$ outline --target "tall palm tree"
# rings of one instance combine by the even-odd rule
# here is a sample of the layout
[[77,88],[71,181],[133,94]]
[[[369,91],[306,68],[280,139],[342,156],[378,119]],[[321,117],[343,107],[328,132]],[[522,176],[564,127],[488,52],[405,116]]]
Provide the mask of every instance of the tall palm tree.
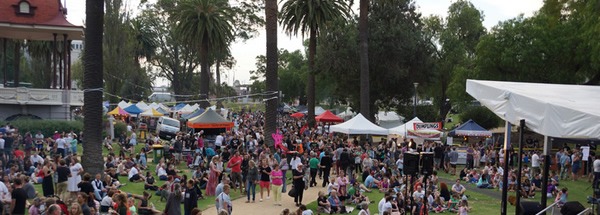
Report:
[[373,116],[370,112],[370,91],[369,87],[370,83],[369,78],[369,71],[368,48],[368,34],[369,30],[368,26],[368,22],[369,0],[360,0],[359,24],[360,66],[360,113],[368,119],[372,121]]
[[104,1],[92,0],[86,0],[86,10],[85,47],[83,60],[84,64],[84,101],[83,112],[84,114],[83,153],[82,165],[87,172],[94,174],[103,172],[102,145],[102,135],[101,137],[102,126],[103,74],[103,33],[104,11]]
[[298,35],[299,33],[304,36],[308,33],[309,39],[309,44],[308,57],[309,65],[307,90],[308,116],[310,126],[314,126],[315,122],[315,72],[315,59],[317,42],[317,38],[321,28],[326,26],[328,22],[335,20],[349,17],[350,9],[346,1],[340,0],[287,0],[282,7],[281,22],[286,32],[290,35]]
[[[266,0],[265,5],[266,38],[266,56],[267,60],[266,65],[266,90],[270,93],[279,91],[278,82],[278,57],[277,34],[277,23],[278,9],[277,0]],[[277,108],[279,99],[274,99],[273,95],[269,94],[267,97],[265,116],[265,134],[267,137],[276,132],[277,122]],[[270,146],[275,144],[274,143],[272,138],[266,138],[267,142],[266,144]]]
[[[174,17],[178,22],[176,29],[177,33],[184,41],[200,51],[199,55],[201,64],[200,81],[200,98],[203,99],[208,99],[210,78],[209,70],[210,58],[210,53],[228,48],[230,43],[234,37],[233,19],[235,15],[227,0],[182,0],[174,12]],[[205,108],[210,105],[208,100],[205,100],[200,103],[201,107]]]
[[140,65],[138,61],[144,59],[149,62],[156,52],[158,45],[157,41],[155,39],[157,36],[157,32],[151,29],[150,25],[146,24],[143,19],[139,18],[130,20],[130,25],[133,35],[135,43],[135,57],[134,61],[138,69]]

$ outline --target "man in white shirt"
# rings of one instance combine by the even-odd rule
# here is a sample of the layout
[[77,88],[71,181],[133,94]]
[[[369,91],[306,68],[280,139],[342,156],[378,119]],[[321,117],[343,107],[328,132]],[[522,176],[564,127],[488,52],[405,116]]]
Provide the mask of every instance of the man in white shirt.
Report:
[[11,194],[8,189],[6,185],[1,181],[0,182],[0,200],[4,205],[9,204],[12,202],[11,198]]
[[64,159],[66,156],[66,140],[65,140],[63,135],[61,134],[59,138],[56,141],[56,146],[58,155],[59,153]]
[[600,155],[594,155],[595,160],[593,162],[593,171],[594,177],[593,186],[597,186],[597,184],[600,179]]
[[218,147],[217,149],[221,148],[223,141],[224,138],[221,132],[220,134],[216,136],[215,141],[215,146]]
[[96,200],[101,201],[106,193],[106,190],[101,180],[101,176],[100,174],[96,174],[95,179],[96,180],[92,181],[92,185],[94,189],[94,195],[96,199]]
[[460,183],[460,179],[457,179],[455,184],[452,187],[452,193],[456,193],[460,195],[460,196],[464,195],[465,191],[466,193],[466,188],[461,184]]
[[30,156],[30,160],[31,164],[35,165],[36,163],[38,164],[42,164],[44,163],[44,159],[37,153],[32,153]]
[[130,182],[143,182],[145,180],[141,175],[140,177],[139,170],[137,168],[137,164],[134,164],[130,170],[129,170],[128,174],[128,178]]
[[166,181],[168,178],[167,173],[164,167],[164,165],[162,165],[158,168],[157,173],[159,180],[164,181]]
[[391,195],[389,192],[386,192],[383,197],[378,204],[378,209],[379,215],[383,215],[384,211],[384,206],[386,202],[386,198]]
[[414,199],[418,198],[423,199],[425,196],[425,192],[420,185],[416,187],[418,188],[413,192],[413,195],[412,195]]
[[537,152],[535,151],[534,151],[532,156],[531,159],[532,174],[530,175],[536,175],[540,173],[540,158]]

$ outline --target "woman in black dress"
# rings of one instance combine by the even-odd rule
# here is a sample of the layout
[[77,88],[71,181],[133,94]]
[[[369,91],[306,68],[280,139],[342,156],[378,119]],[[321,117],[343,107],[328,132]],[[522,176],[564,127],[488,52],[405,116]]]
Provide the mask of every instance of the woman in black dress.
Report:
[[52,162],[48,162],[46,166],[45,164],[43,168],[44,173],[45,173],[42,181],[42,185],[43,195],[46,197],[52,196],[55,194],[54,191],[54,185],[53,181],[54,171],[54,167]]
[[297,165],[297,169],[293,170],[293,185],[296,192],[296,195],[294,196],[294,200],[297,206],[301,205],[302,203],[303,194],[305,186],[304,177],[305,173],[304,175],[303,165],[304,164],[300,163]]

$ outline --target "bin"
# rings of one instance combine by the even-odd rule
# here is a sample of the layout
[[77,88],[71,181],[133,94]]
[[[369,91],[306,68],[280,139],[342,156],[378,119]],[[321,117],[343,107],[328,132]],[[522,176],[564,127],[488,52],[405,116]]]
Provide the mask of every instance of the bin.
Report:
[[153,146],[152,144],[153,152],[153,163],[158,164],[160,159],[163,157],[164,150],[164,146],[160,144],[154,144]]

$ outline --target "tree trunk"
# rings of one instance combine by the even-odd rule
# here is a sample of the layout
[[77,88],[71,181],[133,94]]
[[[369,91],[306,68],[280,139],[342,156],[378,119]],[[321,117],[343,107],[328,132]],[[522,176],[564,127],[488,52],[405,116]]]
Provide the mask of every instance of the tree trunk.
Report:
[[[181,90],[180,74],[180,70],[179,53],[179,49],[177,45],[175,45],[174,50],[174,54],[175,58],[174,60],[175,64],[172,69],[173,69],[172,82],[172,89],[175,95],[181,95],[182,89]],[[179,101],[183,99],[183,97],[177,96],[175,98],[176,101]]]
[[278,95],[278,58],[277,35],[277,17],[278,11],[277,0],[266,0],[265,4],[266,26],[266,56],[267,60],[266,67],[266,86],[267,94],[266,99],[268,99],[266,103],[265,124],[265,143],[269,146],[274,146],[274,141],[271,137],[271,134],[275,133],[277,128],[277,108],[279,99]]
[[216,60],[215,72],[216,82],[215,89],[215,93],[216,95],[220,95],[219,92],[220,87],[221,89],[220,74],[220,63],[221,63],[219,59]]
[[368,47],[368,20],[369,0],[360,0],[359,34],[360,48],[360,113],[366,118],[373,121],[373,117],[370,111],[370,93],[369,70]]
[[202,100],[199,105],[203,108],[205,109],[209,107],[210,103],[208,102],[209,94],[209,90],[210,76],[209,72],[208,49],[208,42],[206,38],[206,36],[202,44],[200,56],[201,60],[200,85],[200,100]]
[[307,93],[308,123],[310,127],[315,127],[315,107],[316,103],[315,94],[315,60],[317,40],[316,29],[310,29],[309,48],[309,54],[308,59],[309,67],[308,78],[307,89]]
[[14,75],[13,79],[14,87],[19,87],[19,80],[20,60],[20,41],[16,40],[14,42],[14,54],[13,58],[14,62],[14,69],[13,73]]
[[82,164],[86,172],[94,174],[103,172],[102,141],[102,106],[103,94],[102,90],[103,84],[103,29],[104,7],[104,1],[90,0],[86,0],[86,16],[85,41],[86,47],[84,55],[84,104],[83,108],[84,118],[83,145]]

